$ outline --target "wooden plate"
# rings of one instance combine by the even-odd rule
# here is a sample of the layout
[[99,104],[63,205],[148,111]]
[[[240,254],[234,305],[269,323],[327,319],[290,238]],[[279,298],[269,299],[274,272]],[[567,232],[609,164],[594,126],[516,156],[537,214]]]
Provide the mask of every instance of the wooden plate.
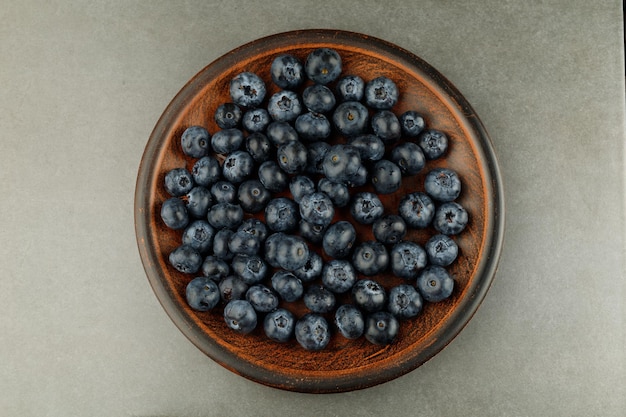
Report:
[[[148,279],[158,299],[175,324],[200,350],[225,367],[247,378],[272,387],[301,392],[322,393],[356,390],[385,382],[415,369],[440,351],[458,334],[470,319],[485,296],[494,276],[501,248],[504,228],[503,197],[500,174],[490,140],[478,117],[457,89],[437,71],[417,56],[388,42],[361,34],[329,30],[303,30],[269,36],[242,46],[223,56],[203,69],[182,88],[163,113],[148,141],[139,170],[135,199],[135,222],[139,250]],[[427,126],[446,132],[450,139],[449,151],[444,159],[433,161],[417,176],[404,178],[401,192],[384,198],[384,204],[391,212],[405,193],[423,189],[424,174],[434,166],[447,166],[457,171],[463,181],[463,191],[458,200],[468,211],[470,219],[467,229],[455,238],[460,248],[459,258],[449,269],[455,280],[455,290],[450,298],[440,303],[427,303],[419,317],[403,322],[397,340],[389,346],[375,346],[362,338],[353,342],[335,335],[326,349],[320,352],[307,352],[294,341],[283,344],[270,341],[259,327],[247,337],[237,334],[226,327],[219,308],[212,312],[198,313],[187,307],[184,288],[192,277],[177,272],[168,264],[168,254],[180,243],[181,233],[167,229],[160,218],[160,205],[168,197],[162,187],[165,172],[177,167],[192,167],[194,160],[184,156],[180,148],[180,135],[190,125],[203,125],[212,133],[218,130],[212,116],[218,104],[230,101],[228,90],[230,80],[241,71],[253,71],[265,79],[269,95],[278,89],[270,82],[269,67],[275,55],[288,52],[304,60],[310,51],[319,47],[329,47],[339,52],[343,61],[343,73],[360,75],[365,81],[383,75],[397,82],[401,95],[399,103],[393,109],[396,114],[412,109],[424,115]],[[406,238],[423,244],[435,231],[428,229],[421,231],[411,231]],[[400,283],[396,277],[385,275],[376,278],[387,288]],[[372,236],[368,228],[358,230],[360,240]],[[295,305],[296,313],[302,314],[304,307]]]

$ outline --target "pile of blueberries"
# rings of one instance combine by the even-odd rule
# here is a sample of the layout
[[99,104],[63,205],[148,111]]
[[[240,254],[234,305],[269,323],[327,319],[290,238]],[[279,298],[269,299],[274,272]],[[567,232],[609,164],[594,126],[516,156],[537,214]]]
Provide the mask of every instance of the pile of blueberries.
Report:
[[[458,247],[453,237],[465,230],[469,214],[456,200],[462,190],[458,173],[448,168],[432,168],[425,176],[424,187],[402,196],[396,213],[386,211],[379,197],[399,191],[403,177],[417,175],[429,161],[446,155],[449,139],[442,131],[426,128],[424,118],[414,110],[397,115],[392,110],[400,98],[396,83],[383,75],[365,82],[358,74],[342,75],[342,58],[334,49],[317,48],[303,61],[288,53],[276,56],[270,67],[271,80],[280,90],[269,97],[264,80],[253,72],[241,72],[230,81],[230,102],[219,105],[213,116],[220,129],[211,135],[204,126],[188,126],[179,139],[182,150],[193,162],[193,168],[175,168],[165,174],[164,187],[170,197],[161,203],[161,218],[168,228],[182,231],[182,244],[169,254],[169,262],[178,271],[193,276],[186,288],[186,299],[192,310],[207,311],[223,305],[223,317],[228,327],[245,335],[261,325],[266,337],[281,343],[294,339],[306,350],[325,349],[334,333],[353,340],[363,336],[371,343],[385,345],[395,341],[401,321],[420,315],[425,302],[438,302],[451,296],[455,281],[446,268],[458,257]],[[431,227],[436,231],[424,246],[404,239],[409,228],[425,229]],[[403,283],[387,290],[375,277],[384,273],[402,278]],[[370,227],[375,240],[359,241],[355,227]],[[298,318],[288,307],[295,302],[303,302],[307,312]],[[335,216],[340,209],[347,215]]]

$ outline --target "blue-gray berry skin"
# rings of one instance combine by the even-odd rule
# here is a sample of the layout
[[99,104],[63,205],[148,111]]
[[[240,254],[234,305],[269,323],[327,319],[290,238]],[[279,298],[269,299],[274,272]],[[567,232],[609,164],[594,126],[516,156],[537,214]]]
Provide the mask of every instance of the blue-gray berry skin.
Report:
[[209,252],[212,247],[213,239],[216,230],[205,220],[196,220],[188,225],[183,232],[182,239],[182,243],[192,247],[202,254]]
[[256,163],[260,164],[271,159],[275,153],[275,148],[267,136],[261,132],[255,132],[247,136],[245,142],[245,149],[252,157]]
[[438,302],[450,297],[454,289],[454,280],[444,267],[433,265],[427,267],[422,271],[417,279],[417,287],[424,300],[431,302]]
[[323,249],[326,254],[333,258],[339,259],[348,257],[351,253],[352,248],[356,239],[356,231],[353,225],[347,221],[343,220],[334,223],[329,226],[324,235],[322,242]]
[[354,304],[366,312],[372,312],[379,311],[386,307],[387,303],[387,293],[380,283],[371,279],[361,279],[354,284],[351,291],[352,299]]
[[347,293],[353,286],[357,279],[355,271],[351,263],[347,260],[333,259],[325,264],[322,271],[322,282],[326,288],[337,294]]
[[402,284],[392,288],[389,292],[389,297],[387,310],[400,320],[415,317],[423,310],[423,299],[420,293],[416,290],[414,286],[407,284]]
[[247,233],[243,231],[235,231],[230,237],[228,244],[228,248],[231,253],[236,254],[254,255],[260,252],[262,244],[259,238],[251,234]]
[[338,101],[362,101],[364,94],[365,83],[362,78],[356,75],[349,74],[342,77],[337,81],[335,89],[336,93],[336,97]]
[[377,161],[383,158],[385,151],[385,145],[381,138],[371,133],[360,135],[350,138],[348,144],[354,147],[359,151],[362,161]]
[[197,311],[208,311],[214,308],[219,302],[221,298],[219,289],[217,283],[208,277],[201,276],[195,278],[188,283],[186,287],[186,301],[191,308]]
[[280,88],[293,90],[302,84],[306,77],[303,64],[298,58],[290,54],[282,54],[275,57],[270,68],[270,74],[273,82]]
[[327,320],[321,315],[313,313],[307,313],[296,322],[295,331],[295,337],[298,343],[305,349],[311,351],[319,351],[325,348],[330,341],[331,335],[329,326]]
[[444,155],[448,148],[448,138],[445,133],[434,129],[427,129],[419,134],[417,143],[421,147],[426,158],[430,160],[437,159]]
[[230,82],[229,91],[233,103],[245,108],[252,108],[257,107],[262,103],[267,91],[265,84],[259,76],[251,72],[243,72],[234,77]]
[[459,251],[457,243],[449,236],[441,234],[434,235],[426,242],[425,247],[429,262],[431,265],[448,266],[452,264],[456,259]]
[[214,119],[216,123],[221,129],[225,129],[239,127],[243,116],[243,111],[237,104],[233,103],[223,103],[219,105],[214,114]]
[[375,190],[379,194],[391,194],[395,192],[400,188],[402,180],[402,175],[399,167],[391,161],[385,159],[381,159],[375,163],[372,172],[372,178],[371,180]]
[[353,136],[365,133],[367,129],[369,120],[369,111],[362,103],[355,101],[347,101],[338,105],[332,113],[332,120],[335,127],[340,134],[346,136]]
[[307,164],[307,150],[304,144],[298,140],[294,141],[291,141],[280,146],[277,151],[277,160],[278,164],[282,170],[289,174],[296,174],[303,173]]
[[181,199],[177,197],[170,197],[162,203],[160,214],[162,220],[167,227],[174,230],[184,229],[189,223],[190,219],[185,202]]
[[221,178],[221,168],[217,159],[212,156],[204,156],[196,161],[193,166],[191,172],[194,182],[198,185],[206,187],[210,187]]
[[265,207],[271,198],[271,193],[262,184],[258,179],[250,179],[241,183],[238,189],[238,200],[243,210],[249,213],[257,213],[263,211]]
[[211,185],[210,192],[214,201],[214,204],[223,203],[235,203],[237,196],[237,187],[229,181],[220,180]]
[[286,197],[278,197],[269,201],[265,208],[265,221],[268,228],[275,232],[291,232],[296,230],[300,219],[299,208],[296,202]]
[[334,309],[336,302],[336,298],[333,292],[321,285],[310,285],[306,290],[303,297],[304,305],[312,312],[321,314],[330,312]]
[[350,193],[348,187],[344,183],[336,182],[329,180],[328,178],[322,177],[318,182],[317,189],[321,192],[325,193],[331,200],[334,206],[339,208],[347,206],[350,200]]
[[291,180],[289,186],[290,191],[294,201],[297,203],[299,203],[303,196],[313,193],[316,189],[315,184],[312,179],[308,176],[304,175],[295,175]]
[[407,231],[406,223],[401,216],[392,214],[387,214],[375,221],[372,227],[372,231],[376,239],[380,242],[392,245],[397,243],[403,239]]
[[278,165],[275,161],[269,160],[262,163],[258,168],[257,173],[259,180],[266,189],[275,193],[281,192],[287,188],[289,181],[289,177]]
[[314,84],[305,88],[302,94],[303,104],[310,112],[317,113],[328,113],[333,109],[336,103],[336,99],[332,91],[327,86],[320,84]]
[[169,255],[169,262],[176,270],[182,273],[193,274],[197,273],[200,269],[203,261],[201,254],[195,249],[189,245],[185,245],[183,244],[172,251]]
[[242,117],[242,127],[250,133],[260,132],[264,132],[271,121],[271,118],[267,110],[263,108],[253,108],[255,109],[250,109],[245,112]]
[[364,94],[365,102],[370,108],[382,110],[387,110],[392,108],[397,102],[399,98],[399,91],[394,81],[384,76],[380,76],[368,82],[365,87]]
[[185,168],[175,168],[165,173],[164,182],[165,189],[170,196],[179,197],[188,193],[195,185],[192,174]]
[[447,235],[456,235],[462,232],[467,226],[469,218],[468,214],[464,207],[455,201],[441,204],[437,209],[433,221],[433,226],[438,232]]
[[209,190],[203,186],[196,186],[187,193],[185,200],[188,213],[191,217],[196,219],[205,218],[209,209],[213,203],[213,198]]
[[285,233],[280,232],[270,234],[265,240],[264,243],[264,256],[267,263],[271,266],[275,268],[280,267],[277,257],[279,248],[281,245],[281,241],[286,237]]
[[322,165],[323,172],[326,178],[335,182],[348,183],[357,175],[360,168],[362,167],[360,154],[357,148],[350,145],[340,144],[335,144],[326,153]]
[[283,308],[279,308],[265,315],[263,326],[266,336],[273,341],[282,343],[287,342],[293,338],[296,320],[295,316],[290,311]]
[[378,345],[387,345],[392,343],[396,338],[399,331],[400,325],[397,319],[390,313],[386,311],[380,311],[368,315],[366,319],[364,335],[369,342]]
[[310,79],[316,83],[324,85],[336,80],[341,75],[342,69],[342,62],[341,57],[337,51],[329,48],[318,48],[310,53],[307,57],[305,64],[305,71],[309,79]]
[[434,168],[427,173],[424,182],[424,190],[435,200],[441,202],[449,202],[454,200],[459,197],[462,188],[460,179],[456,171],[446,168]]
[[263,243],[269,233],[267,226],[264,222],[259,219],[255,218],[245,218],[236,231],[242,231],[250,234],[257,237]]
[[228,228],[224,228],[217,231],[214,236],[213,241],[213,255],[222,260],[227,261],[231,261],[235,254],[230,251],[229,246],[230,239],[234,233],[234,231]]
[[262,284],[255,284],[250,286],[246,293],[246,300],[251,304],[255,311],[262,313],[267,313],[277,308],[279,303],[278,295],[270,288]]
[[308,241],[314,244],[320,244],[322,241],[326,230],[328,226],[326,225],[315,225],[310,223],[305,220],[300,220],[299,225],[299,234]]
[[374,134],[386,143],[396,142],[402,135],[400,123],[396,115],[392,111],[386,110],[381,110],[375,113],[374,113],[371,119],[371,123]]
[[293,272],[282,270],[278,270],[272,275],[271,282],[272,288],[277,292],[281,299],[287,302],[294,302],[302,297],[304,292],[304,287],[301,279],[296,276]]
[[309,251],[309,257],[304,265],[292,271],[294,275],[298,277],[301,281],[307,283],[312,281],[320,277],[323,269],[324,264],[323,260],[320,255],[313,251]]
[[243,280],[246,284],[251,285],[259,283],[265,278],[268,273],[268,266],[261,256],[257,254],[247,255],[249,254],[236,254],[232,260],[231,264],[233,273]]
[[228,275],[220,280],[218,283],[218,287],[220,291],[220,297],[224,303],[228,303],[233,300],[243,299],[249,287],[242,279],[234,275]]
[[420,192],[415,192],[407,195],[401,199],[398,209],[400,215],[409,227],[421,229],[428,227],[431,223],[434,217],[436,208],[434,203],[430,197],[426,193]]
[[319,192],[314,193],[303,196],[300,202],[299,207],[301,218],[311,224],[325,227],[329,225],[334,215],[334,207],[329,197],[323,193]]
[[241,150],[233,151],[225,157],[222,167],[222,174],[225,180],[229,181],[235,184],[238,184],[249,178],[252,174],[255,168],[255,164],[253,158],[248,152]]
[[416,243],[411,241],[404,241],[394,245],[390,251],[390,264],[393,274],[397,276],[408,280],[416,278],[421,270],[427,265],[427,257],[426,253],[422,247]]
[[228,262],[224,261],[213,255],[208,255],[210,256],[206,256],[202,264],[201,269],[202,275],[212,279],[217,282],[229,275],[230,271],[230,267]]
[[400,168],[402,175],[407,176],[417,175],[425,166],[426,160],[422,150],[418,145],[413,142],[403,142],[392,149],[390,159],[393,162]]
[[257,314],[250,302],[237,299],[239,300],[232,300],[225,306],[223,315],[226,323],[229,328],[240,334],[247,334],[251,332],[256,328],[257,322]]
[[366,241],[359,244],[355,249],[352,258],[352,264],[357,271],[366,276],[372,276],[380,273],[386,270],[389,265],[389,255],[387,250],[381,242],[375,241]]
[[181,146],[184,154],[193,158],[201,158],[206,155],[210,147],[210,135],[206,128],[194,125],[187,128],[181,136]]
[[323,160],[331,145],[326,142],[322,141],[316,141],[307,144],[307,165],[304,171],[309,174],[323,174]]
[[278,267],[292,272],[300,268],[305,265],[310,255],[310,251],[306,242],[302,237],[294,235],[288,235],[286,234],[278,241],[276,255],[275,259]]
[[298,134],[292,124],[286,121],[272,121],[267,127],[265,133],[269,140],[277,147],[292,141],[299,140]]
[[399,119],[401,127],[402,133],[405,137],[414,138],[418,136],[425,128],[425,121],[423,117],[417,112],[412,110],[408,110],[400,115]]
[[324,114],[320,113],[307,112],[298,116],[295,121],[294,126],[300,138],[309,141],[313,141],[326,140],[331,134],[332,129],[330,122]]
[[207,214],[207,220],[211,226],[217,229],[227,228],[232,229],[237,228],[242,223],[244,215],[243,209],[239,204],[225,203],[217,203],[210,208]]
[[282,90],[272,95],[269,100],[267,109],[273,121],[286,122],[294,121],[297,117],[304,110],[299,96],[296,92],[288,90]]
[[350,204],[350,212],[352,216],[358,223],[365,224],[372,224],[384,214],[384,207],[380,199],[376,194],[369,192],[360,192],[355,194]]
[[237,150],[241,147],[245,140],[243,132],[239,129],[235,128],[227,128],[215,132],[211,139],[211,147],[216,154],[228,154]]
[[334,321],[338,331],[344,337],[352,340],[357,339],[362,336],[363,332],[364,332],[365,322],[363,314],[358,308],[350,304],[343,304],[335,311]]

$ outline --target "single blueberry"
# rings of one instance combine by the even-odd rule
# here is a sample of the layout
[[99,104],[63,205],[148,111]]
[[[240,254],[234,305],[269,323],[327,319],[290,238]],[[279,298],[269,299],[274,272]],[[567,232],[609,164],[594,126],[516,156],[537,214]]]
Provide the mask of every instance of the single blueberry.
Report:
[[335,210],[331,200],[326,194],[319,192],[314,193],[303,196],[300,202],[299,207],[301,218],[311,224],[325,227],[329,225],[333,218]]
[[238,299],[231,301],[225,306],[223,316],[228,327],[238,333],[243,334],[247,334],[251,332],[256,328],[257,322],[257,314],[250,302]]
[[237,189],[235,185],[230,182],[221,180],[216,182],[211,186],[210,191],[215,204],[222,203],[235,203],[237,196]]
[[211,205],[213,204],[213,198],[209,190],[203,186],[196,186],[187,193],[185,200],[187,209],[190,216],[194,218],[205,218]]
[[381,138],[373,134],[363,134],[350,138],[348,144],[356,148],[359,152],[362,161],[377,161],[383,158],[385,151],[385,145]]
[[407,230],[406,224],[402,217],[394,214],[389,214],[383,216],[374,222],[372,229],[373,234],[378,241],[385,244],[395,244],[402,240],[406,234]]
[[332,114],[332,118],[333,124],[339,133],[346,136],[353,136],[365,133],[368,127],[369,115],[368,109],[362,104],[356,101],[347,101],[338,105]]
[[310,282],[321,276],[324,264],[323,260],[320,255],[313,251],[309,251],[309,257],[304,265],[297,269],[293,270],[293,274],[299,278],[303,282]]
[[294,89],[302,84],[305,79],[304,67],[300,60],[296,57],[290,54],[282,54],[275,57],[271,64],[270,71],[272,81],[278,86],[284,89]]
[[342,61],[340,56],[337,51],[329,48],[319,48],[312,51],[307,57],[305,64],[305,71],[309,79],[318,84],[327,84],[337,79],[340,75],[342,71]]
[[268,228],[275,232],[293,232],[297,227],[300,219],[299,208],[296,202],[286,197],[278,197],[269,201],[265,208],[265,221]]
[[407,279],[415,279],[419,273],[427,264],[427,257],[426,253],[422,247],[416,243],[411,241],[404,241],[394,245],[390,252],[390,264],[393,274],[401,278]]
[[223,103],[219,105],[214,114],[214,119],[217,125],[222,129],[234,128],[239,126],[242,119],[243,113],[241,109],[237,104],[233,103]]
[[205,220],[194,220],[184,231],[182,237],[182,244],[189,245],[198,251],[199,253],[204,254],[211,251],[215,229]]
[[379,198],[376,194],[369,192],[360,192],[355,194],[350,204],[350,212],[353,218],[358,222],[362,224],[372,224],[384,214],[384,206]]
[[364,91],[365,101],[368,106],[372,108],[381,110],[390,109],[396,104],[399,98],[399,92],[397,86],[394,81],[384,76],[380,76],[368,82],[365,87]]
[[406,195],[402,198],[398,207],[398,211],[400,215],[405,221],[408,226],[414,228],[427,228],[431,223],[435,213],[435,206],[431,198],[426,194],[422,192],[415,192]]
[[271,278],[271,284],[273,289],[279,294],[280,298],[287,302],[293,302],[301,298],[304,292],[304,287],[300,278],[297,277],[294,273],[283,270],[277,270]]
[[229,90],[232,102],[242,107],[257,107],[262,103],[267,91],[265,84],[259,76],[251,72],[243,72],[234,77],[230,82]]
[[352,340],[357,339],[364,333],[365,321],[362,313],[356,306],[349,304],[343,304],[335,311],[335,324],[340,334],[344,337]]
[[294,125],[299,137],[308,141],[318,141],[327,139],[331,133],[331,126],[330,122],[324,114],[320,113],[307,112],[300,115],[296,118]]
[[370,342],[377,345],[388,345],[394,341],[399,331],[399,322],[392,314],[386,311],[380,311],[370,314],[366,318],[364,336]]
[[368,312],[372,312],[381,310],[386,307],[387,301],[387,294],[384,288],[376,281],[369,279],[361,279],[354,284],[351,291],[353,303],[360,308]]
[[417,316],[422,311],[423,305],[423,300],[421,295],[412,285],[406,284],[402,284],[392,288],[389,292],[388,311],[399,319],[407,319]]
[[337,259],[333,259],[325,264],[322,271],[322,282],[327,289],[337,294],[345,293],[352,288],[357,279],[355,271],[352,265],[349,261]]
[[248,233],[244,231],[235,231],[230,237],[228,243],[228,251],[236,255],[236,254],[255,255],[260,251],[262,243],[258,237]]
[[188,193],[195,185],[192,174],[185,168],[175,168],[170,170],[165,174],[164,181],[165,190],[166,190],[168,194],[174,197],[179,197]]
[[322,242],[323,249],[326,254],[332,258],[341,259],[349,256],[356,239],[356,231],[354,227],[350,222],[342,220],[334,223],[329,226],[324,235]]
[[242,279],[234,275],[228,275],[220,280],[218,283],[218,287],[220,291],[220,297],[224,303],[228,303],[233,300],[243,299],[249,287]]
[[264,332],[268,338],[274,341],[283,343],[288,341],[293,338],[296,320],[295,316],[289,311],[283,308],[279,308],[267,314],[264,319]]
[[270,288],[262,284],[255,284],[250,286],[246,293],[246,300],[251,304],[255,311],[262,313],[267,313],[277,308],[279,303],[278,295]]
[[271,192],[277,193],[286,189],[289,182],[289,177],[278,165],[275,161],[269,160],[262,163],[259,167],[257,172],[259,180],[264,187]]
[[309,174],[323,174],[323,166],[322,166],[325,155],[331,147],[327,142],[321,141],[317,141],[310,143],[306,144],[307,152],[307,165],[305,168],[305,172]]
[[434,168],[427,173],[424,182],[424,190],[435,200],[441,202],[449,202],[458,198],[461,192],[461,182],[457,172],[448,168]]
[[202,257],[198,251],[189,245],[184,244],[174,249],[169,255],[169,262],[176,270],[182,273],[194,274],[199,271],[203,261]]
[[265,240],[268,234],[268,229],[265,223],[260,220],[256,218],[248,218],[244,219],[240,226],[238,227],[237,231],[242,231],[251,234],[256,237],[262,242]]
[[418,136],[425,128],[425,121],[423,117],[417,112],[412,110],[408,110],[400,115],[399,119],[401,127],[402,133],[405,137],[413,138]]
[[217,283],[208,277],[196,277],[187,284],[186,289],[186,301],[191,308],[197,311],[208,311],[214,308],[219,302],[221,298],[219,289]]
[[335,308],[336,298],[333,292],[321,285],[310,285],[306,290],[303,297],[304,305],[313,313],[329,313]]
[[456,260],[459,251],[458,246],[452,238],[443,234],[438,234],[433,236],[426,242],[425,247],[429,262],[433,265],[446,266],[450,265]]
[[230,265],[225,261],[220,259],[213,255],[208,255],[204,260],[202,264],[201,269],[202,275],[210,278],[218,282],[222,279],[229,275],[230,271]]
[[305,349],[311,351],[319,351],[325,348],[329,344],[331,336],[328,323],[324,317],[318,314],[312,313],[307,313],[295,323],[295,337],[298,343]]
[[245,112],[242,117],[242,125],[244,129],[251,133],[260,132],[264,132],[271,121],[271,117],[265,108],[256,108],[255,109],[251,109]]
[[322,167],[325,177],[334,182],[347,183],[351,181],[355,176],[359,174],[359,169],[362,167],[360,154],[357,148],[350,145],[340,144],[335,144],[326,153],[322,163]]
[[318,225],[312,224],[304,220],[300,220],[299,225],[299,231],[300,235],[308,241],[314,244],[320,244],[327,228],[327,225]]
[[242,223],[244,214],[242,207],[238,204],[226,203],[217,203],[210,208],[207,214],[207,220],[214,228],[219,229],[226,228],[233,229],[237,227]]
[[218,181],[221,177],[221,168],[218,160],[212,156],[204,156],[195,162],[191,172],[194,182],[198,185],[208,187]]
[[392,149],[390,159],[393,162],[399,167],[402,174],[406,176],[415,175],[423,169],[425,165],[425,157],[420,147],[416,144],[412,142],[403,142]]
[[433,265],[427,267],[422,271],[417,279],[417,287],[423,298],[425,300],[429,302],[439,302],[449,297],[452,293],[454,289],[454,280],[447,271],[446,269],[440,266]]
[[219,259],[225,261],[231,261],[235,255],[229,250],[229,245],[230,239],[234,233],[232,230],[224,228],[217,231],[214,236],[213,241],[213,255]]
[[274,121],[269,124],[266,129],[265,133],[269,140],[277,147],[292,141],[299,140],[298,134],[294,127],[289,122],[279,121]]
[[364,80],[360,77],[356,75],[345,75],[338,80],[335,87],[336,94],[337,98],[341,101],[361,101],[364,95],[364,90],[365,84]]
[[250,177],[255,168],[254,160],[250,154],[245,151],[239,150],[228,154],[224,160],[222,167],[222,175],[226,180],[236,184],[241,182]]
[[262,184],[258,179],[250,179],[241,183],[238,189],[238,200],[243,210],[249,213],[257,213],[262,211],[271,198],[271,194]]
[[218,154],[222,154],[226,155],[239,149],[244,142],[244,134],[239,128],[227,128],[217,131],[211,138],[211,146],[214,152]]
[[277,266],[288,271],[292,272],[304,266],[308,260],[310,255],[310,251],[306,242],[302,237],[294,235],[284,235],[277,243],[275,259]]
[[189,224],[189,216],[185,202],[181,199],[177,197],[171,197],[163,202],[160,213],[162,220],[167,227],[174,230],[183,229]]
[[307,149],[303,143],[298,140],[292,141],[279,146],[277,152],[277,160],[279,167],[289,174],[296,174],[304,172],[307,162]]
[[271,159],[275,151],[273,144],[265,134],[261,132],[256,132],[247,136],[245,142],[245,147],[247,151],[252,157],[254,161],[260,164]]
[[310,112],[317,113],[328,113],[334,108],[336,101],[334,94],[327,86],[320,84],[314,84],[305,88],[302,94],[303,104]]
[[265,278],[268,272],[268,266],[261,256],[254,254],[250,255],[246,254],[236,254],[232,260],[231,264],[233,272],[247,284],[251,285],[259,283]]
[[210,135],[206,128],[199,126],[190,126],[185,130],[181,136],[181,146],[184,154],[193,158],[201,158],[208,154],[210,143]]
[[445,153],[448,147],[448,139],[446,134],[440,131],[433,129],[426,129],[418,135],[418,145],[421,147],[426,158],[430,160],[439,158]]
[[347,206],[350,200],[350,193],[348,188],[345,184],[338,182],[334,182],[324,177],[318,181],[317,189],[321,192],[325,193],[331,200],[334,206],[339,208]]
[[291,180],[289,186],[290,191],[294,201],[298,204],[303,196],[315,192],[315,184],[311,178],[305,175],[295,175]]
[[371,123],[374,134],[386,143],[397,141],[401,136],[401,128],[400,123],[396,115],[392,112],[388,110],[380,110],[373,115],[371,119]]
[[399,190],[402,182],[402,175],[399,167],[394,163],[385,159],[381,159],[374,164],[371,181],[377,194],[391,194]]
[[272,95],[268,102],[267,110],[273,120],[281,122],[289,122],[295,120],[302,111],[303,107],[298,94],[293,91],[287,90],[282,90]]
[[389,266],[389,255],[386,248],[381,242],[375,241],[364,241],[355,248],[352,259],[352,264],[356,270],[364,275],[371,276],[381,273]]
[[436,210],[433,221],[433,226],[439,233],[447,235],[456,235],[462,232],[467,225],[469,216],[465,208],[456,202],[447,202],[440,205]]

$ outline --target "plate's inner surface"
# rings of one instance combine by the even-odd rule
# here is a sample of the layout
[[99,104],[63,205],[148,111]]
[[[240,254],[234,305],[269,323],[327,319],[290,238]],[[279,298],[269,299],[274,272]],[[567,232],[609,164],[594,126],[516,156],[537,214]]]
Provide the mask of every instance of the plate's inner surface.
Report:
[[[201,349],[227,367],[252,379],[277,386],[297,384],[299,380],[349,379],[353,375],[380,380],[386,372],[397,376],[415,367],[436,353],[435,344],[441,349],[454,335],[445,335],[446,331],[459,332],[460,316],[470,316],[474,312],[467,306],[481,280],[491,280],[482,274],[486,245],[491,243],[490,231],[493,227],[490,202],[493,197],[490,174],[479,137],[474,125],[454,98],[420,66],[391,50],[376,45],[366,49],[363,38],[354,43],[322,38],[315,41],[289,42],[281,40],[246,48],[227,55],[203,70],[182,90],[165,112],[151,139],[153,152],[151,174],[147,177],[145,202],[147,219],[151,226],[145,243],[155,260],[148,274],[157,295],[176,323]],[[443,131],[449,136],[449,150],[443,158],[429,162],[417,176],[403,178],[402,189],[391,196],[381,196],[387,212],[397,214],[398,201],[408,192],[423,191],[424,175],[434,167],[445,166],[458,171],[464,188],[457,201],[468,210],[470,221],[464,232],[455,238],[459,248],[459,257],[448,269],[456,281],[452,297],[439,303],[425,303],[423,311],[418,317],[402,322],[397,340],[389,346],[375,346],[363,338],[353,341],[334,334],[329,345],[321,352],[307,352],[294,341],[284,344],[273,342],[264,335],[261,323],[251,335],[242,336],[227,328],[222,317],[222,307],[206,313],[195,312],[186,306],[185,287],[192,277],[178,272],[167,261],[169,253],[181,243],[181,232],[168,230],[159,218],[160,205],[168,196],[162,187],[164,174],[173,168],[184,167],[191,169],[195,161],[182,153],[179,143],[182,132],[191,125],[205,126],[212,135],[219,129],[212,118],[218,105],[231,101],[228,93],[230,80],[241,71],[253,71],[264,79],[268,88],[266,99],[280,88],[272,84],[268,69],[277,54],[288,52],[304,61],[309,52],[319,46],[330,47],[338,51],[343,61],[343,74],[357,74],[366,81],[384,75],[395,81],[400,90],[400,100],[392,110],[398,115],[407,110],[415,110],[424,116],[427,127]],[[409,230],[406,238],[422,245],[437,232],[430,228],[423,230]],[[387,274],[374,277],[388,289],[405,281]],[[359,241],[372,239],[371,227],[358,227],[354,221]],[[299,316],[306,310],[301,304],[293,303],[288,307]],[[345,210],[338,210],[333,221],[350,216]],[[456,322],[453,330],[448,328],[450,320]],[[442,335],[448,339],[442,344]],[[312,247],[322,255],[321,249]]]

